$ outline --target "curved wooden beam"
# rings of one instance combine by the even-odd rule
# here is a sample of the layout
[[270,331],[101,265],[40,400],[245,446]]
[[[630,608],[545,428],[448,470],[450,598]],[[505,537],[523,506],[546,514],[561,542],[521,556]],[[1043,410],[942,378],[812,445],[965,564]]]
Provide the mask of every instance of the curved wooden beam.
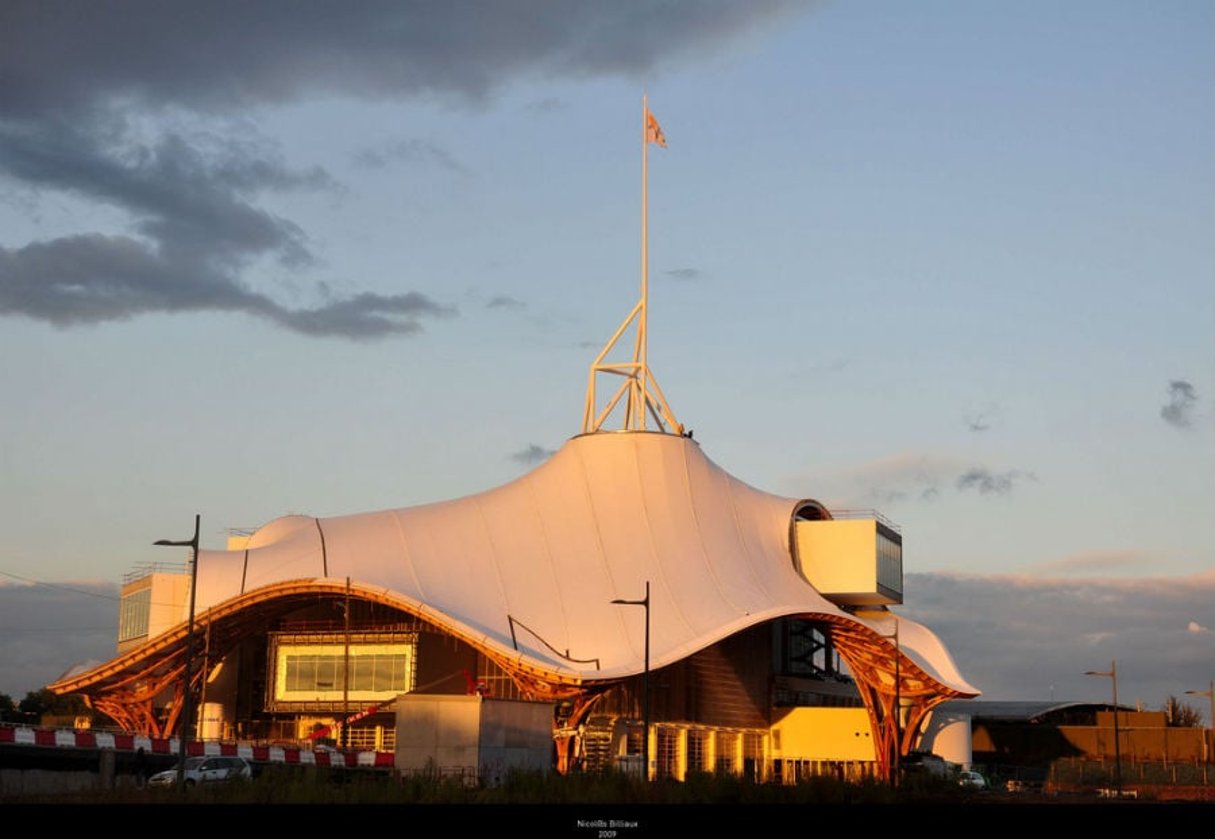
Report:
[[[184,671],[188,629],[185,621],[148,642],[86,672],[58,681],[48,687],[58,694],[79,693],[121,725],[142,733],[164,736],[177,728],[183,696],[179,686],[168,705],[168,719],[162,725],[153,714],[152,701],[175,683],[179,685]],[[302,605],[315,603],[318,597],[347,598],[346,582],[310,579],[279,582],[236,597],[201,612],[195,617],[196,631],[211,627],[211,647],[216,657],[224,657],[252,628]],[[545,669],[523,660],[523,653],[507,654],[483,636],[475,635],[440,613],[396,596],[384,589],[353,585],[348,594],[355,600],[387,606],[425,621],[474,648],[502,669],[528,698],[553,701],[579,696],[583,681],[572,674]],[[201,670],[192,677],[191,691],[197,693],[202,677]]]
[[[967,696],[937,681],[883,635],[840,616],[817,613],[800,616],[829,626],[836,649],[849,666],[869,715],[880,772],[887,777],[897,757],[910,752],[922,722],[931,709],[947,699]],[[148,642],[89,671],[56,682],[48,687],[59,694],[82,693],[91,704],[127,729],[164,737],[177,728],[182,705],[181,676],[184,671],[187,627],[184,622]],[[472,647],[500,667],[528,698],[546,701],[574,700],[579,718],[584,717],[601,695],[620,680],[591,680],[525,661],[523,652],[504,651],[502,646],[425,606],[393,595],[383,588],[352,585],[348,596],[360,601],[387,606],[431,624]],[[307,579],[278,582],[220,603],[196,615],[196,627],[210,627],[214,654],[221,658],[255,628],[299,606],[317,602],[317,597],[347,598],[346,581]],[[558,759],[569,765],[576,747],[572,733],[559,736]],[[174,685],[165,721],[156,718],[152,702]],[[192,679],[191,690],[197,692],[202,680],[201,670]]]

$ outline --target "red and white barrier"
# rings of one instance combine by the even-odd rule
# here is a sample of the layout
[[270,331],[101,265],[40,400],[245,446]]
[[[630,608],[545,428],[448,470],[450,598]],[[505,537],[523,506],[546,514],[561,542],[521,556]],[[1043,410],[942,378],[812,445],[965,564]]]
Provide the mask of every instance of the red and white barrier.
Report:
[[[317,751],[288,747],[212,741],[191,741],[186,744],[189,756],[239,756],[256,763],[285,764],[354,768],[391,768],[394,764],[394,753],[369,751],[353,752]],[[176,755],[180,747],[177,738],[154,738],[143,735],[86,730],[52,729],[0,723],[0,743],[50,748],[109,749],[122,752],[134,752],[140,749],[152,754]]]

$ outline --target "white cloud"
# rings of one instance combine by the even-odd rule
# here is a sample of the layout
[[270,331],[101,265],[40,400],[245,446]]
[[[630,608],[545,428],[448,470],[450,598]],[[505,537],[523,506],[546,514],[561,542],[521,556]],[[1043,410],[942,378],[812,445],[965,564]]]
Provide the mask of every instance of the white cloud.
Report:
[[1026,566],[1026,572],[1042,577],[1059,576],[1091,576],[1095,574],[1124,572],[1137,570],[1142,571],[1159,566],[1160,556],[1143,550],[1123,549],[1095,550],[1076,553],[1057,559],[1036,563]]

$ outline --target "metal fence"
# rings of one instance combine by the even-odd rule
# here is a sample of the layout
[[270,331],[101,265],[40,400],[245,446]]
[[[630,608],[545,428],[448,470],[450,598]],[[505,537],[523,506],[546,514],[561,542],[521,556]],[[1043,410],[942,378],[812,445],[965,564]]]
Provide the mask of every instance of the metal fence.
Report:
[[1113,784],[1120,778],[1123,784],[1144,784],[1156,786],[1178,785],[1191,786],[1209,786],[1215,779],[1215,766],[1202,762],[1123,760],[1117,765],[1111,759],[1101,760],[1074,758],[1064,758],[1054,762],[1050,768],[1049,775],[1050,782],[1057,785],[1102,786]]

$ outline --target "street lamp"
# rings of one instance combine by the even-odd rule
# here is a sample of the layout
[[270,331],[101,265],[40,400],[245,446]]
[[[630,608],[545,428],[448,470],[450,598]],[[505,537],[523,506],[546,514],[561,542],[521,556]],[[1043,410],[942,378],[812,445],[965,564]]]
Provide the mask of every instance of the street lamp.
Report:
[[1205,696],[1210,700],[1210,713],[1209,722],[1212,733],[1210,746],[1208,747],[1207,756],[1203,759],[1209,762],[1210,755],[1215,753],[1215,733],[1215,680],[1212,680],[1207,691],[1192,690],[1188,690],[1184,692],[1188,695]]
[[179,757],[177,771],[177,787],[183,791],[187,741],[193,734],[193,727],[191,701],[191,680],[193,665],[194,643],[195,605],[199,543],[200,515],[196,514],[194,533],[192,539],[185,541],[157,540],[154,546],[165,546],[188,547],[192,548],[190,595],[186,650],[183,679],[182,704],[183,723],[179,739]]
[[1121,787],[1120,748],[1119,719],[1117,688],[1116,660],[1111,661],[1111,671],[1085,671],[1084,675],[1109,677],[1112,681],[1113,693],[1114,731],[1115,743],[1115,787],[1120,793]]
[[650,691],[649,687],[650,653],[650,583],[647,579],[645,586],[645,597],[641,600],[633,600],[615,599],[609,602],[614,605],[628,605],[643,606],[645,610],[645,635],[644,658],[643,694],[643,754],[644,778],[648,781],[650,776],[649,739],[650,717]]

